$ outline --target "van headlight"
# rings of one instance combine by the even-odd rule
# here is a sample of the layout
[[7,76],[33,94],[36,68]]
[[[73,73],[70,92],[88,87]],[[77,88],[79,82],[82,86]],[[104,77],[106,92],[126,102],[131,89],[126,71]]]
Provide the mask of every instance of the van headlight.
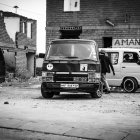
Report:
[[100,73],[93,72],[89,72],[88,75],[88,82],[94,82],[95,83],[100,81],[101,75]]
[[42,72],[42,77],[46,77],[46,72]]
[[42,82],[53,82],[53,78],[54,72],[42,72]]
[[95,78],[101,79],[99,78],[101,78],[101,74],[99,73],[95,73]]
[[88,75],[88,82],[94,82],[95,72],[89,72]]

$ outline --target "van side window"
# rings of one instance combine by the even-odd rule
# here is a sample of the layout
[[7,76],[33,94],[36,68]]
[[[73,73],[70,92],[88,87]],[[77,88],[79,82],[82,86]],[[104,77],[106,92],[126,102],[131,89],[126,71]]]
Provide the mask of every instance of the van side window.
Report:
[[118,52],[108,52],[108,55],[111,59],[111,61],[113,65],[117,65],[118,64],[119,54]]
[[137,63],[138,61],[138,54],[135,52],[124,52],[123,58],[123,62],[128,63]]

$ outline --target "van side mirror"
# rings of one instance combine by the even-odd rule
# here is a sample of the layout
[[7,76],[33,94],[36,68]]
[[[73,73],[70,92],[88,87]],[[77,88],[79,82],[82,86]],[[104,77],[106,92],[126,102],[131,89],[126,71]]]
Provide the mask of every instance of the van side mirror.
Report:
[[45,56],[45,54],[43,53],[39,53],[39,58],[44,58]]

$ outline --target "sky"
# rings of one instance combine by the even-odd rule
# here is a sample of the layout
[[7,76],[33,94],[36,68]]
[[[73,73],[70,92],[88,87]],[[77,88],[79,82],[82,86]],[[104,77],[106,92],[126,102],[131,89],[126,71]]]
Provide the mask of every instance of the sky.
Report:
[[37,20],[37,54],[40,53],[44,53],[45,51],[45,41],[46,43],[45,38],[46,38],[45,35],[46,18],[46,0],[0,0],[0,10],[5,11],[13,12],[14,14],[16,11],[16,9],[12,7],[16,6],[15,5],[19,7],[17,10],[17,14],[30,18]]

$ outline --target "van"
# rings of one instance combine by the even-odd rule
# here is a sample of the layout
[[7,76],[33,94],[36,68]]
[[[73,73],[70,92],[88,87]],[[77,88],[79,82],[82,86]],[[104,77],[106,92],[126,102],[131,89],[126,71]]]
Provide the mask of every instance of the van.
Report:
[[106,77],[108,82],[110,86],[119,87],[123,88],[124,90],[125,91],[129,93],[134,92],[136,92],[139,87],[140,87],[140,49],[130,48],[102,48],[102,50],[105,50],[108,54],[111,59],[115,72],[115,76],[111,73],[107,73]]
[[41,93],[44,98],[51,98],[55,95],[59,95],[61,91],[62,92],[74,92],[75,94],[78,92],[85,92],[90,93],[91,97],[99,98],[102,96],[101,87],[101,69],[100,65],[98,47],[96,42],[92,40],[72,39],[57,39],[59,40],[54,40],[49,44],[48,49],[46,52],[45,57],[43,54],[39,54],[39,57],[44,57],[44,59],[42,69],[42,78],[41,89]]

